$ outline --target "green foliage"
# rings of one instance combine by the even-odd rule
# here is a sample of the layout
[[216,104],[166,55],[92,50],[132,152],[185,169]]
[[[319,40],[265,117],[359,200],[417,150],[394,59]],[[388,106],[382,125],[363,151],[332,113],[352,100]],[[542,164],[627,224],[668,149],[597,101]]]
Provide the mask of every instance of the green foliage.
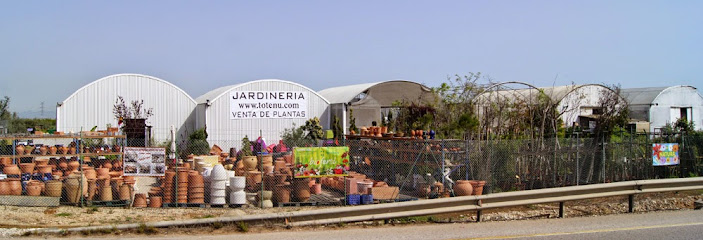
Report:
[[339,119],[337,116],[333,116],[333,128],[332,128],[335,140],[336,139],[341,139],[343,136],[343,132],[340,120]]
[[303,130],[307,132],[306,138],[315,142],[324,138],[324,134],[322,126],[320,125],[320,121],[318,117],[314,117],[314,118],[307,120],[304,126],[302,126]]
[[189,139],[188,144],[184,152],[185,155],[191,154],[198,155],[204,155],[209,154],[210,149],[210,145],[206,140],[208,135],[205,128],[202,128],[195,131],[189,135]]
[[9,109],[10,98],[8,96],[4,96],[4,98],[2,99],[0,99],[0,120],[7,120],[11,119],[12,115]]
[[243,232],[247,232],[249,231],[249,227],[247,223],[245,222],[236,222],[236,224],[238,231]]
[[246,136],[242,139],[242,146],[241,150],[242,156],[253,156],[252,148],[251,146],[251,142],[248,137],[248,135],[244,135]]
[[396,131],[395,128],[395,123],[393,115],[393,110],[390,110],[388,114],[386,123],[388,127],[389,131],[393,132]]
[[359,132],[359,130],[356,125],[355,120],[356,120],[354,116],[353,115],[353,109],[349,109],[349,114],[350,122],[349,131],[352,132]]
[[137,233],[141,234],[145,234],[150,235],[158,233],[158,231],[155,227],[151,226],[147,226],[147,225],[143,223],[141,224],[140,224],[136,230]]
[[45,131],[54,130],[56,125],[56,119],[37,119],[15,118],[14,117],[8,120],[8,133],[27,133],[27,128],[32,128],[36,131]]
[[305,138],[305,131],[301,128],[303,127],[298,127],[294,124],[293,123],[293,127],[285,129],[284,130],[281,136],[281,138],[286,146],[293,148],[294,147],[300,146],[304,146],[307,141]]

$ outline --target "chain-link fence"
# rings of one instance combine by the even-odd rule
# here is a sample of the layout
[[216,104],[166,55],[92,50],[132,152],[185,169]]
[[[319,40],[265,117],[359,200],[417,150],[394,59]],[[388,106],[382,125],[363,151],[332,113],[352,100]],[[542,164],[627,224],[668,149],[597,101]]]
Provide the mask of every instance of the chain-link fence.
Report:
[[[263,139],[225,140],[175,137],[175,139],[129,138],[108,131],[73,135],[11,136],[1,138],[0,161],[1,166],[0,195],[4,204],[27,206],[49,206],[61,204],[79,206],[184,207],[225,206],[236,207],[248,204],[259,207],[363,204],[544,188],[644,179],[697,176],[703,174],[703,136],[615,134],[607,141],[579,137],[527,140],[439,140],[384,137],[351,137],[345,140],[308,140],[303,137],[265,143]],[[319,147],[323,146],[346,146],[348,165],[309,177],[299,173],[307,167],[296,161],[293,150],[300,147]],[[671,166],[652,166],[653,143],[677,143],[680,164]]]

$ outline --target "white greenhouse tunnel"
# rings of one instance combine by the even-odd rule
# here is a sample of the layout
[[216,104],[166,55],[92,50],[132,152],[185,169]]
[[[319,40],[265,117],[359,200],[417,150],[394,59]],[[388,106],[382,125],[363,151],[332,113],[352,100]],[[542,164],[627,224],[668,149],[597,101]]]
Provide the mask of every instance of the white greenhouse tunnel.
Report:
[[153,116],[148,118],[146,124],[152,127],[152,137],[157,143],[166,141],[170,139],[170,127],[172,126],[178,129],[178,135],[186,133],[187,129],[192,128],[195,118],[192,114],[197,102],[184,91],[176,86],[164,80],[151,76],[136,74],[127,73],[107,76],[92,82],[82,87],[61,102],[57,103],[56,114],[56,130],[68,133],[73,132],[88,131],[95,126],[99,129],[105,129],[108,124],[116,128],[118,122],[113,113],[113,107],[119,95],[129,104],[132,100],[139,101],[143,100],[143,109],[153,109]]
[[195,129],[207,127],[208,141],[211,145],[216,144],[224,149],[228,149],[232,147],[239,149],[241,144],[241,139],[246,135],[252,141],[261,135],[268,143],[278,143],[284,130],[304,125],[307,120],[316,117],[320,118],[320,125],[325,129],[329,129],[330,123],[329,102],[319,94],[308,87],[292,82],[275,79],[264,79],[239,84],[221,87],[211,91],[197,98]]

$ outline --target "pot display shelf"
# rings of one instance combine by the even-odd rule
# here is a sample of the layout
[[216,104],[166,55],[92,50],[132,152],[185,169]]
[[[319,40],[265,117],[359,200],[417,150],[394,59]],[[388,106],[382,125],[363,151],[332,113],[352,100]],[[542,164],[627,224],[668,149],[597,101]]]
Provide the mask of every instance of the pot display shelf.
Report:
[[445,168],[449,168],[452,172],[468,166],[469,155],[464,145],[465,141],[454,140],[422,139],[418,139],[407,137],[380,137],[353,135],[345,135],[349,139],[346,143],[350,150],[350,155],[361,165],[370,165],[369,167],[357,169],[358,171],[367,175],[372,176],[376,179],[389,179],[391,185],[403,186],[402,182],[395,183],[394,179],[396,174],[404,176],[408,174],[407,169],[402,166],[428,167],[435,169],[440,173]]
[[78,159],[82,164],[85,157],[95,158],[103,156],[109,159],[123,160],[123,148],[127,138],[123,135],[109,135],[98,132],[83,133],[79,134],[51,134],[29,135],[0,136],[0,140],[12,145],[0,145],[0,158],[10,158],[14,164],[18,164],[22,162],[31,162],[37,159],[64,158],[69,159],[73,158]]

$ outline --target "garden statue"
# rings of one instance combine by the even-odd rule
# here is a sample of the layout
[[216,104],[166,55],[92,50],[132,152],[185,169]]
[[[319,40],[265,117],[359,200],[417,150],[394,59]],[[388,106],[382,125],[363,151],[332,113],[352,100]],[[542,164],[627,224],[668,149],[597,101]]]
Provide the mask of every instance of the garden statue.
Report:
[[445,188],[450,195],[453,195],[453,188],[454,182],[450,177],[452,170],[449,168],[448,167],[444,169],[443,175]]

